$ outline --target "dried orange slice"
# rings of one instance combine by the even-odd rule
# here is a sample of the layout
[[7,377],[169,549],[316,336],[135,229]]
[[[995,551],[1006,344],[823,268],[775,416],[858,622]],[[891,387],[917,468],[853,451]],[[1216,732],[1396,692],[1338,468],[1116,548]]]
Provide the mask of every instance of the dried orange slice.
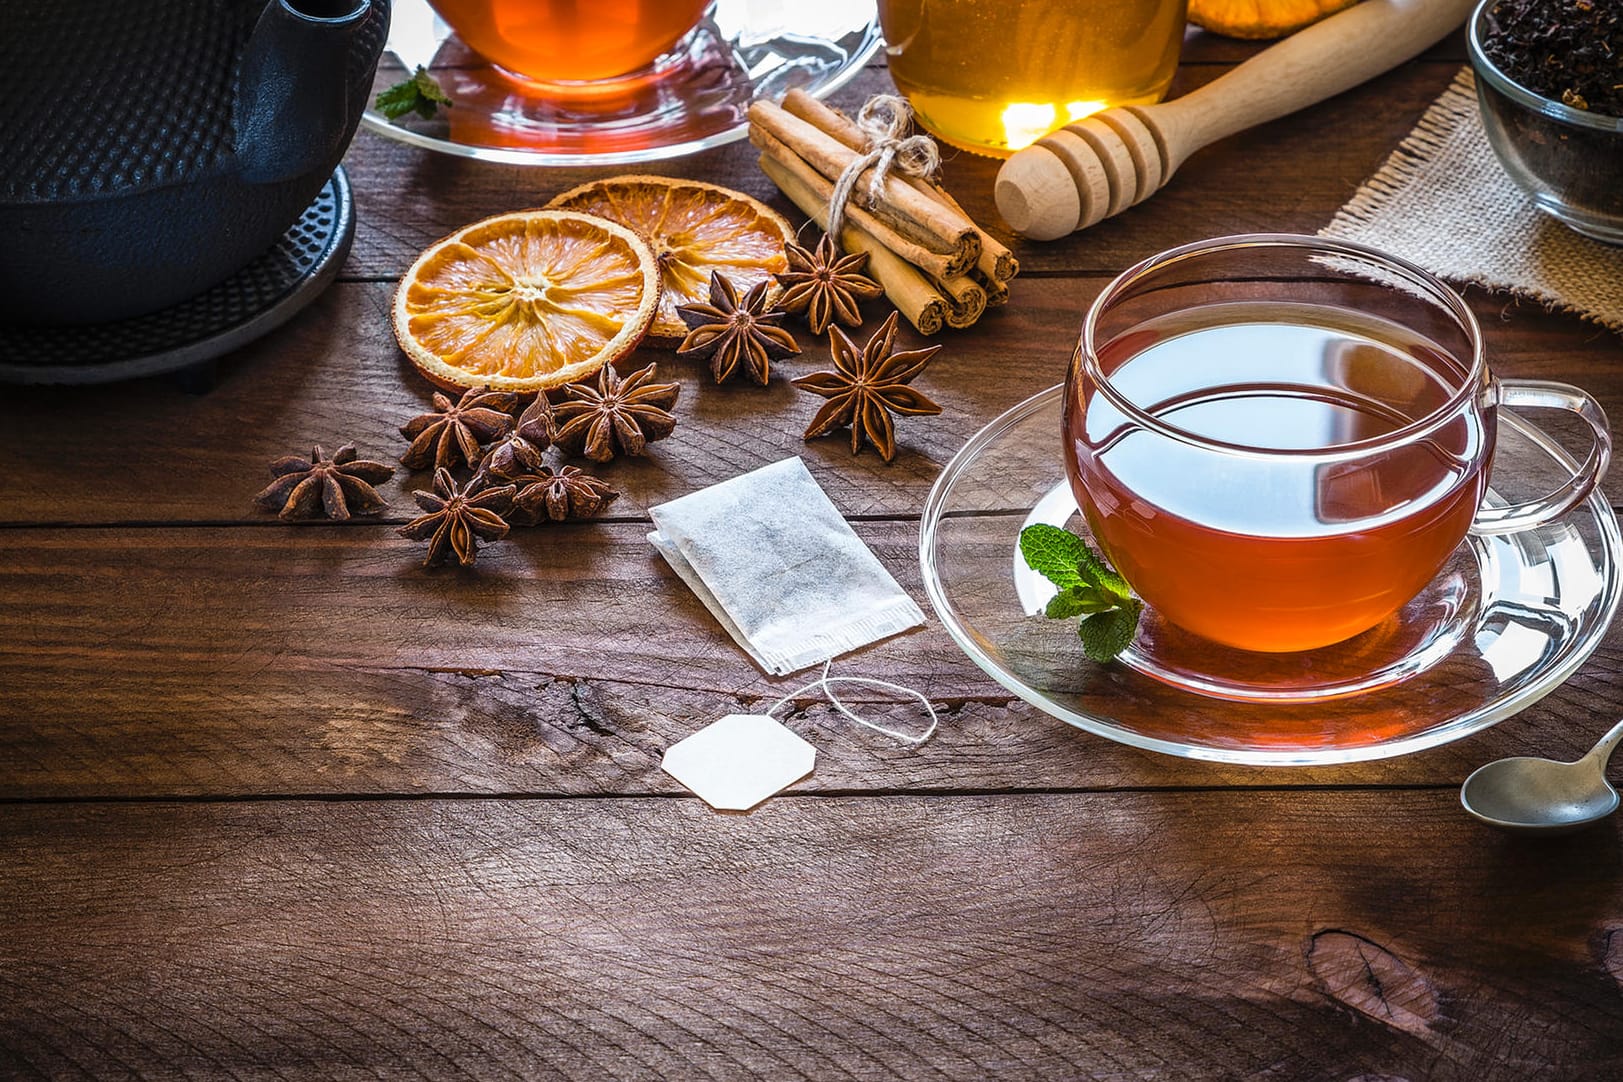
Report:
[[1249,39],[1270,39],[1286,36],[1350,5],[1357,0],[1188,0],[1188,20],[1207,30],[1230,37]]
[[394,296],[393,325],[402,349],[423,374],[440,386],[527,391],[550,389],[585,378],[634,349],[649,328],[660,294],[658,264],[646,243],[623,226],[584,214],[552,210],[527,210],[500,215],[471,224],[429,246],[405,273]]
[[787,269],[786,244],[794,239],[793,229],[780,214],[748,195],[708,183],[655,176],[626,175],[588,183],[556,196],[547,206],[594,214],[627,226],[648,242],[660,265],[663,293],[650,333],[651,338],[681,340],[688,332],[676,306],[705,302],[712,272],[720,269],[742,293],[755,284]]

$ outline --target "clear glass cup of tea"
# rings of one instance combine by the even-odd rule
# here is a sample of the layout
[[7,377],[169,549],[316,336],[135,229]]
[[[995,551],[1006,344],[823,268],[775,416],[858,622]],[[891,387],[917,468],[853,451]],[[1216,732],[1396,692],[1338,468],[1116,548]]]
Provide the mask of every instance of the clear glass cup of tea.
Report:
[[[1565,383],[1496,378],[1488,368],[1480,328],[1456,292],[1413,264],[1362,246],[1318,237],[1251,234],[1208,240],[1167,251],[1130,268],[1108,286],[1089,309],[1069,372],[1062,426],[1069,482],[1095,540],[1156,616],[1218,649],[1278,655],[1340,644],[1389,620],[1432,581],[1468,533],[1497,534],[1526,530],[1557,518],[1585,498],[1606,472],[1611,444],[1605,413],[1589,394]],[[1487,502],[1500,406],[1549,407],[1573,412],[1593,430],[1593,451],[1563,484],[1539,498],[1508,504],[1497,497]]]
[[625,77],[647,66],[667,52],[699,22],[712,0],[495,0],[430,0],[431,6],[469,48],[509,72],[533,81],[555,84],[588,83]]

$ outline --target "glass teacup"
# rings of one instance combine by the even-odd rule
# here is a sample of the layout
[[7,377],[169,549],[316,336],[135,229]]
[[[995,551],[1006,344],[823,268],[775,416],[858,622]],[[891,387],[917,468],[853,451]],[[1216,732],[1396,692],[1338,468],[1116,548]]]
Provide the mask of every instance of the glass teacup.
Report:
[[[1496,379],[1488,369],[1478,322],[1456,293],[1417,266],[1359,245],[1301,235],[1253,235],[1213,239],[1170,250],[1127,270],[1104,290],[1087,314],[1066,387],[1064,445],[1068,478],[1090,529],[1109,558],[1158,617],[1212,644],[1270,654],[1317,649],[1348,640],[1388,620],[1430,583],[1468,533],[1509,533],[1547,523],[1582,501],[1603,476],[1611,455],[1604,412],[1588,393],[1564,383]],[[1592,428],[1595,446],[1582,466],[1551,494],[1521,503],[1486,505],[1499,406],[1550,407],[1573,411]]]

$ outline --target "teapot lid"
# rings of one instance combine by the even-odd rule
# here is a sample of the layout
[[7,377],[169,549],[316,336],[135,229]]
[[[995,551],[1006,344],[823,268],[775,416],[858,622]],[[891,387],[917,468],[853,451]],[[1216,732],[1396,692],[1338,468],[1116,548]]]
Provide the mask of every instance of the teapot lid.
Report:
[[6,123],[0,125],[0,203],[41,203],[81,201],[205,177],[232,156],[234,84],[238,58],[264,5],[264,0],[27,0],[7,6],[6,33],[0,36],[0,100],[7,103]]

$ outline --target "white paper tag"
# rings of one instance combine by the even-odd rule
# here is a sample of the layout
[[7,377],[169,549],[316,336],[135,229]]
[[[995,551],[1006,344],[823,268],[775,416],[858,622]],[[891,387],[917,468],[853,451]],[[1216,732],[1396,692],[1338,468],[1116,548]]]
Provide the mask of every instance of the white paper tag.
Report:
[[811,773],[815,762],[815,748],[781,723],[765,714],[734,714],[723,717],[667,749],[661,767],[717,810],[745,811]]

